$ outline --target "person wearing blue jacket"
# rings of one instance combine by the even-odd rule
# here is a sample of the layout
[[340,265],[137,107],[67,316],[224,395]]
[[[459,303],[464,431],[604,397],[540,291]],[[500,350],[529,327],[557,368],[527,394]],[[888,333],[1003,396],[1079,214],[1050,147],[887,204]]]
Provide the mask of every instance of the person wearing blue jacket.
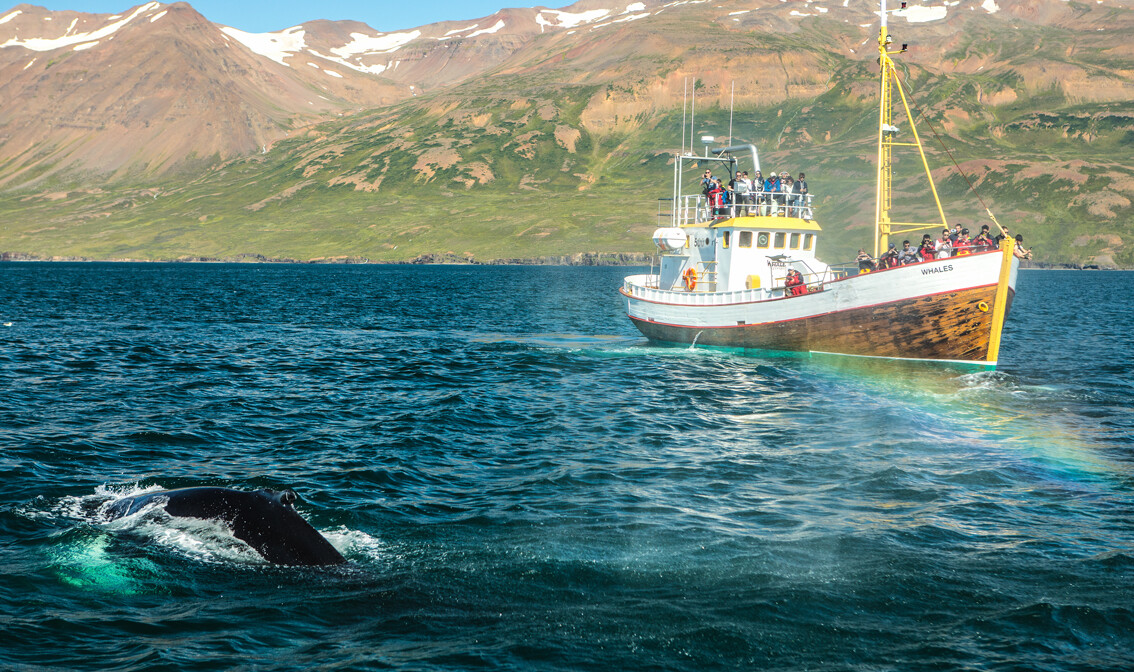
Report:
[[780,184],[780,179],[778,173],[773,172],[771,176],[765,181],[764,190],[767,193],[765,197],[768,204],[767,214],[771,215],[778,212],[777,204],[780,204],[780,193],[781,189]]

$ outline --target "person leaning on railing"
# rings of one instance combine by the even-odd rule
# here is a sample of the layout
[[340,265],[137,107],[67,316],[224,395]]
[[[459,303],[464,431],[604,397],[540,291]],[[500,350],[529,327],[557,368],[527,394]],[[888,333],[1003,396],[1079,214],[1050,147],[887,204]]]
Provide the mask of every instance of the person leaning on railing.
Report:
[[748,179],[748,173],[745,171],[737,174],[731,181],[729,185],[732,192],[734,205],[733,214],[735,216],[743,215],[748,202],[748,193],[750,189],[750,182]]
[[972,242],[975,252],[983,252],[993,248],[994,246],[989,230],[989,226],[987,224],[982,226],[981,230],[977,237]]
[[756,214],[762,214],[761,209],[763,204],[764,194],[764,178],[760,170],[755,170],[752,179],[750,198],[750,203],[753,204]]
[[793,206],[793,210],[791,214],[798,217],[802,217],[803,211],[803,207],[806,201],[807,187],[804,177],[804,173],[800,172],[798,180],[792,180],[789,175],[788,181],[791,186],[791,194],[790,198]]
[[1023,238],[1022,234],[1015,234],[1014,256],[1021,259],[1032,259],[1032,251],[1023,247]]
[[796,197],[794,191],[794,179],[789,175],[781,178],[781,188],[784,194],[785,216],[795,216]]
[[860,248],[855,260],[858,264],[860,274],[870,272],[876,269],[875,260],[865,250]]
[[950,234],[950,229],[943,229],[941,238],[935,242],[935,259],[944,259],[952,256],[952,244]]
[[764,187],[766,203],[765,214],[772,215],[778,211],[776,207],[779,198],[778,194],[780,190],[780,179],[778,174],[773,172],[769,178],[765,182]]
[[919,256],[921,261],[926,261],[934,259],[936,252],[934,242],[929,233],[923,235],[918,251]]
[[906,265],[918,262],[918,249],[911,246],[910,240],[904,240],[902,248],[898,252],[898,265]]

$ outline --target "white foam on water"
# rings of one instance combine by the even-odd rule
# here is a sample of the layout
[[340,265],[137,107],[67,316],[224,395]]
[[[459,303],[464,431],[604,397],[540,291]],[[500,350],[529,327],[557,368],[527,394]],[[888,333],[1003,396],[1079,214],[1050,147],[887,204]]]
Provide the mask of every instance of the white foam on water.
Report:
[[347,560],[356,559],[358,555],[370,560],[380,560],[386,558],[389,554],[386,547],[381,540],[365,532],[357,530],[351,530],[343,525],[333,529],[319,531]]

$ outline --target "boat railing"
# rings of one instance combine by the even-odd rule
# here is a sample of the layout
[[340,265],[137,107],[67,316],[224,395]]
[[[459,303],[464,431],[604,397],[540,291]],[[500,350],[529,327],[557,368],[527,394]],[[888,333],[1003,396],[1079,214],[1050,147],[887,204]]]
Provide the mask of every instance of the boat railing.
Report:
[[728,292],[669,290],[658,288],[659,276],[655,274],[646,275],[627,276],[624,280],[623,291],[628,296],[648,301],[685,305],[722,305],[760,301],[770,298],[768,291],[763,289],[747,289]]
[[796,217],[811,221],[814,217],[813,194],[797,194],[758,191],[737,195],[736,202],[713,206],[704,194],[689,194],[681,196],[676,209],[672,198],[659,199],[658,216],[659,226],[682,226],[727,219],[742,216],[773,216]]

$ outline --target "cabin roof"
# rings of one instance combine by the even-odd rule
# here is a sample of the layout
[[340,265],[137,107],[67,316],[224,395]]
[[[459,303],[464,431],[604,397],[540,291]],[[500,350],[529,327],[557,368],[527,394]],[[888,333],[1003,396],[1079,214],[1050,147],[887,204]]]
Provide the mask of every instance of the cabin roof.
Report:
[[764,230],[815,232],[822,230],[815,220],[806,220],[795,217],[746,216],[732,218],[718,221],[710,225],[709,228],[759,229]]

